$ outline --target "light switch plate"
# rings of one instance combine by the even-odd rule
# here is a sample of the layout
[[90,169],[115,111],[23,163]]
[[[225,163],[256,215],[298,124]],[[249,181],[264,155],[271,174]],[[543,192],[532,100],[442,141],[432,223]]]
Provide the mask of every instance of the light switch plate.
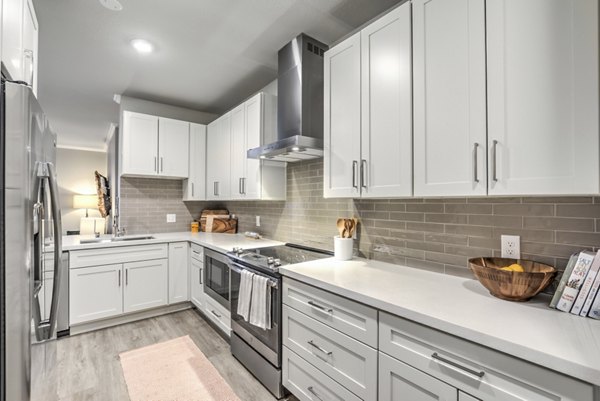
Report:
[[260,216],[256,216],[256,227],[260,227],[261,223],[261,219]]
[[176,222],[176,214],[168,214],[167,213],[166,218],[167,223],[172,223]]
[[507,258],[520,259],[520,236],[506,235],[501,235],[501,255],[503,258]]

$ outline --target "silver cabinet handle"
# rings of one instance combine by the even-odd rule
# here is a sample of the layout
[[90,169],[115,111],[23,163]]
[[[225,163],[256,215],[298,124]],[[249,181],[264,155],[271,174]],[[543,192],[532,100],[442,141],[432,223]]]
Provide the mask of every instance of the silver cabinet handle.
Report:
[[216,183],[216,195],[219,196],[220,196],[220,183],[218,180]]
[[160,157],[160,171],[163,172],[163,157]]
[[194,197],[194,184],[192,181],[191,185],[192,193],[192,197]]
[[467,367],[461,365],[453,361],[452,361],[440,356],[437,352],[434,352],[431,356],[431,358],[435,360],[451,366],[457,368],[475,376],[481,378],[485,375],[485,371],[476,371]]
[[213,183],[213,195],[216,196],[217,196],[217,183],[215,180]]
[[199,274],[198,275],[199,279],[198,282],[199,280],[199,285],[202,285],[202,269],[200,269],[198,270]]
[[220,319],[222,316],[213,310],[211,310],[211,313],[215,316]]
[[313,340],[309,340],[308,343],[310,345],[321,352],[328,356],[330,356],[332,355],[332,351],[328,351],[324,349],[318,345],[313,342]]
[[242,194],[246,195],[246,178],[244,177],[242,177]]
[[477,142],[474,143],[473,154],[473,165],[474,177],[473,179],[475,183],[479,183],[478,174],[478,146],[479,146]]
[[358,163],[355,159],[352,163],[352,187],[356,189],[358,189],[358,184],[356,181],[356,176],[358,165]]
[[318,309],[326,312],[331,314],[332,312],[333,314],[333,309],[329,308],[327,308],[318,304],[311,300],[310,299],[307,303],[311,306]]
[[120,288],[121,284],[121,270],[119,270],[118,273],[118,285]]
[[24,49],[24,56],[30,60],[30,75],[29,86],[33,86],[34,76],[34,54],[33,50],[28,49]]
[[238,181],[239,181],[238,184],[238,190],[239,194],[243,194],[242,189],[242,178],[240,177]]
[[154,160],[154,170],[157,172],[155,173],[159,173],[158,166],[158,159],[155,155]]
[[361,188],[367,189],[366,178],[367,161],[364,159],[361,160],[360,172]]
[[128,285],[128,269],[125,269],[125,285]]
[[496,182],[498,181],[497,176],[497,146],[498,142],[497,140],[493,140],[492,145],[492,180]]
[[309,386],[307,389],[310,393],[314,395],[318,400],[323,401],[324,401],[315,391],[313,387],[314,386]]

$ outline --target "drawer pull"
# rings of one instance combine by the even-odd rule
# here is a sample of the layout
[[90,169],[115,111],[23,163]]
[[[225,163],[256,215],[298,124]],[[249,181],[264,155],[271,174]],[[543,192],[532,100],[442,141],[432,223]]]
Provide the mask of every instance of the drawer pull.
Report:
[[431,358],[438,361],[459,369],[478,377],[481,378],[485,375],[485,372],[481,371],[476,371],[472,369],[465,367],[453,361],[452,361],[440,356],[437,352],[434,352],[431,356]]
[[211,310],[211,313],[218,318],[221,319],[222,316],[214,311],[215,310]]
[[320,397],[316,391],[315,391],[313,386],[310,386],[307,388],[309,392],[315,396],[318,400],[323,401],[324,401],[324,399]]
[[309,299],[308,304],[311,306],[315,308],[319,309],[323,311],[331,314],[333,313],[333,309],[325,307],[315,303],[314,301],[310,300]]
[[332,351],[328,351],[324,349],[318,345],[313,342],[313,340],[309,340],[311,341],[308,341],[308,344],[315,348],[321,352],[328,356],[330,356],[332,355]]

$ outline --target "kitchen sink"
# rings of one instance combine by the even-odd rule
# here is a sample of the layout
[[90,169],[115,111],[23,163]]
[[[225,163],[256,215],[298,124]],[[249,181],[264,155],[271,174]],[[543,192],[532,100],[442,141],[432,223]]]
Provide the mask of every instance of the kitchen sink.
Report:
[[103,243],[113,242],[132,241],[146,240],[155,239],[155,237],[150,235],[133,235],[131,236],[115,237],[109,238],[103,237],[105,238],[90,238],[80,239],[80,244]]

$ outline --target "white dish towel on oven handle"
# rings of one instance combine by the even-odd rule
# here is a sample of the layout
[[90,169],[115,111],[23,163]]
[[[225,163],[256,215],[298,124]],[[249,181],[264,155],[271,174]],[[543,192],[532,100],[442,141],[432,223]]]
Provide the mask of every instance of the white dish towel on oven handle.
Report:
[[250,318],[249,323],[265,330],[271,329],[271,293],[269,283],[269,278],[257,275],[252,278],[252,293],[250,309]]
[[253,283],[253,278],[255,274],[249,271],[244,269],[241,273],[240,285],[238,303],[237,312],[245,321],[249,321],[251,300],[252,295]]

